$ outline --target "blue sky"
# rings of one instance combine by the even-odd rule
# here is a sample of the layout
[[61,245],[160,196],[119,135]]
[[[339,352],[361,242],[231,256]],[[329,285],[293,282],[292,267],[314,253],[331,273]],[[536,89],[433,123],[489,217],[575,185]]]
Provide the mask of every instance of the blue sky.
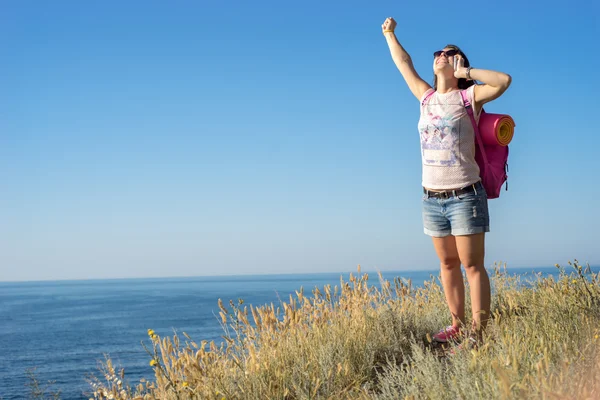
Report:
[[365,270],[436,269],[437,262],[430,239],[422,233],[418,106],[392,62],[379,26],[390,15],[398,21],[397,36],[412,56],[419,74],[431,81],[432,52],[449,43],[460,45],[474,66],[511,73],[514,82],[503,97],[485,107],[490,112],[511,114],[518,125],[510,149],[509,191],[490,201],[491,231],[487,239],[486,265],[505,261],[509,267],[549,266],[575,259],[600,265],[599,166],[600,132],[594,121],[598,111],[598,2],[575,0],[553,9],[545,2],[506,1],[502,7],[488,3],[466,6],[450,2],[405,2],[311,1],[296,2],[268,1],[247,2],[79,1],[3,1],[0,14],[0,221],[0,280],[29,280],[352,271],[360,263]]

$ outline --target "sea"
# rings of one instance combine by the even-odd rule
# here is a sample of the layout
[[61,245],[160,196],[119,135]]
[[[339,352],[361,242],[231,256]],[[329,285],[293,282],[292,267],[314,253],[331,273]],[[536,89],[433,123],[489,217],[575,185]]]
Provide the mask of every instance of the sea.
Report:
[[[48,393],[60,391],[60,399],[89,399],[91,390],[87,380],[91,374],[103,379],[98,365],[108,355],[116,365],[125,369],[125,379],[130,383],[138,383],[141,378],[152,379],[153,371],[149,364],[150,358],[141,345],[142,340],[148,343],[147,329],[153,329],[159,336],[172,336],[174,332],[186,333],[198,342],[205,340],[221,343],[223,332],[218,316],[218,298],[226,304],[231,300],[243,299],[245,305],[279,304],[302,287],[307,295],[316,287],[321,288],[325,285],[339,286],[341,278],[348,281],[349,273],[319,273],[311,274],[253,275],[171,278],[58,281],[18,282],[0,282],[0,400],[30,399],[28,371],[33,371],[40,387],[47,387]],[[386,271],[381,273],[388,281],[398,277],[411,280],[414,286],[421,286],[425,281],[438,276],[438,271]],[[532,277],[537,271],[546,276],[558,274],[557,268],[508,269],[509,273]],[[377,273],[369,272],[369,283],[379,286]]]

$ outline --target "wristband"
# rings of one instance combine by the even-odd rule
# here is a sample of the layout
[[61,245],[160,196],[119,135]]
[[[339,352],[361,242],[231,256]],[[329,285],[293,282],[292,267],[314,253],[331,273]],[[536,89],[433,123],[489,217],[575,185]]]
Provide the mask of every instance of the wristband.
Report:
[[473,67],[467,67],[466,74],[466,79],[468,80],[472,80],[471,75],[470,77],[470,72],[472,68]]

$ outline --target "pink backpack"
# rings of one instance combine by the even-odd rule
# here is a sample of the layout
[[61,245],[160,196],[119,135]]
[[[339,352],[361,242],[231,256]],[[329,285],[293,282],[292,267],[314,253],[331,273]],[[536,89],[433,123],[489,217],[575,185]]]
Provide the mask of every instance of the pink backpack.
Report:
[[[466,95],[466,90],[461,90],[461,95],[466,109],[474,128],[478,145],[476,152],[475,158],[480,168],[480,175],[482,182],[487,194],[488,199],[499,198],[503,184],[506,182],[506,190],[508,190],[507,174],[508,170],[508,158],[509,150],[508,145],[505,146],[497,144],[491,145],[483,143],[482,136],[479,130],[478,124],[476,123],[472,107]],[[481,114],[486,113],[482,109]]]

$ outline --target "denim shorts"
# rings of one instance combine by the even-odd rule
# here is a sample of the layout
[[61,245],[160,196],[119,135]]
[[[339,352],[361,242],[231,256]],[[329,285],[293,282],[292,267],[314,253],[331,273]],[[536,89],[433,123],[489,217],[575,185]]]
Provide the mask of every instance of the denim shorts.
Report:
[[485,232],[489,232],[489,217],[487,193],[481,183],[481,181],[473,185],[475,190],[468,193],[442,198],[430,197],[424,193],[422,202],[423,206],[423,215],[424,231],[426,235],[437,237],[443,237],[451,235],[467,235]]

